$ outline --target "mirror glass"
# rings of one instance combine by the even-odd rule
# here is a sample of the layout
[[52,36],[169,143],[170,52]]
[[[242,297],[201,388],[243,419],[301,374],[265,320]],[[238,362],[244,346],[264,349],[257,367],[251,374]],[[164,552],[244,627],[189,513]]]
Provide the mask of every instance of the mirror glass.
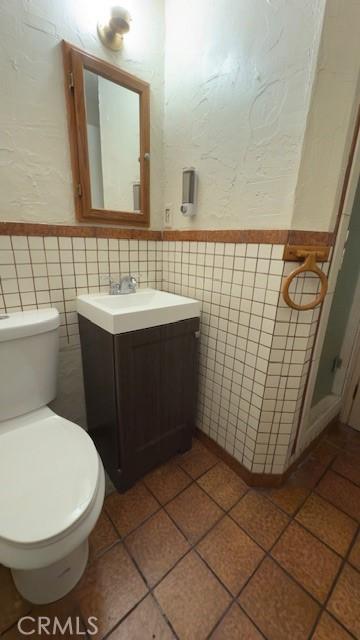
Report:
[[84,68],[84,77],[87,136],[91,190],[91,204],[93,208],[107,210],[141,213],[140,190],[140,99],[139,94]]

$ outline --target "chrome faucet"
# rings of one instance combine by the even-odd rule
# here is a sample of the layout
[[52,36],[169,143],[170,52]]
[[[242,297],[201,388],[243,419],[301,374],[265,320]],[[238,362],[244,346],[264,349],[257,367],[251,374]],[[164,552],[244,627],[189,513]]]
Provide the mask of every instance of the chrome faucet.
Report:
[[111,277],[109,279],[110,290],[109,291],[110,295],[122,295],[126,294],[135,293],[137,285],[137,280],[132,274],[121,277],[120,281],[113,281]]
[[133,275],[129,274],[130,275],[124,276],[122,277],[119,284],[119,294],[125,294],[134,293],[136,292],[137,284],[137,280]]

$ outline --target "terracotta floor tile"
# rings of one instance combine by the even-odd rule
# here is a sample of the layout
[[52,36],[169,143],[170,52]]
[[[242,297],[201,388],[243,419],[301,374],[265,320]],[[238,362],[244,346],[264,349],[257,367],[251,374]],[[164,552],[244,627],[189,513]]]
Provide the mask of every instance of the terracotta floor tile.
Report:
[[189,541],[193,544],[197,542],[220,518],[224,513],[209,496],[205,493],[194,483],[165,506],[166,509]]
[[105,509],[121,535],[124,536],[141,524],[147,518],[155,512],[160,506],[157,501],[142,483],[138,483],[126,492],[122,494],[115,492],[108,496],[105,501]]
[[272,554],[283,567],[288,572],[307,590],[321,602],[324,602],[330,590],[341,564],[341,558],[329,549],[320,541],[302,527],[295,522],[292,522],[282,535],[272,551]]
[[[36,620],[24,620],[24,623],[20,622],[20,630],[17,625],[3,635],[1,635],[1,640],[23,640],[27,638],[34,638],[39,639],[48,637],[52,640],[73,640],[77,638],[84,640],[91,636],[86,636],[86,628],[80,617],[72,615],[69,622],[69,616],[64,617],[55,614],[45,612],[43,616],[50,617],[50,623],[47,629],[47,635],[44,629],[38,632],[40,622],[37,615],[32,612],[29,614]],[[89,629],[91,632],[94,628],[89,623]],[[57,616],[58,622],[55,622],[55,615]],[[25,633],[20,632],[22,628]],[[46,619],[43,624],[47,624]],[[60,624],[60,628],[56,625]],[[55,624],[55,628],[52,626]]]
[[31,605],[22,598],[16,589],[11,576],[10,570],[1,565],[0,566],[0,633],[14,624],[18,618],[26,614],[30,609]]
[[87,620],[90,616],[98,617],[99,634],[91,636],[97,640],[111,630],[115,625],[119,621],[133,608],[146,593],[147,589],[143,580],[121,542],[113,547],[89,566],[79,584],[74,591],[74,597],[81,610],[83,619]]
[[89,555],[90,561],[96,557],[102,552],[108,548],[118,540],[119,538],[118,534],[110,519],[104,510],[101,514],[92,532],[89,537]]
[[[72,592],[60,600],[46,605],[37,605],[32,608],[30,615],[38,621],[45,617],[50,619],[49,636],[54,640],[71,640],[71,638],[85,638],[86,626],[91,632],[93,629],[91,623],[82,619],[82,613],[72,593]],[[56,624],[56,619],[66,631],[64,632],[55,626],[54,633],[52,625]],[[36,633],[30,637],[39,637]],[[44,633],[38,635],[43,638]],[[24,635],[21,636],[24,640]]]
[[311,455],[321,463],[327,466],[331,463],[339,452],[339,449],[330,442],[324,439],[316,446]]
[[154,592],[156,598],[175,631],[181,640],[205,640],[231,602],[230,596],[196,553],[190,551],[163,580],[156,588]]
[[256,628],[250,620],[237,604],[233,604],[229,611],[225,615],[223,619],[210,637],[210,640],[263,640],[263,636]]
[[195,479],[199,477],[217,463],[218,459],[203,445],[196,439],[194,439],[192,449],[184,454],[180,455],[176,458],[177,463],[193,478]]
[[226,465],[222,462],[220,462],[199,478],[198,483],[224,510],[230,509],[244,494],[249,489],[240,477],[236,474]]
[[187,474],[177,465],[173,461],[157,468],[145,476],[144,483],[152,492],[161,504],[164,504],[168,502],[187,486],[190,484],[191,480]]
[[206,536],[197,546],[199,553],[233,595],[236,596],[247,580],[254,571],[264,556],[263,550],[243,531],[226,515]]
[[[55,640],[69,640],[72,638],[80,638],[84,639],[85,626],[82,620],[80,609],[70,594],[54,603],[43,605],[31,605],[31,610],[27,612],[32,619],[26,619],[20,623],[19,629],[17,624],[10,630],[0,637],[8,640],[23,640],[27,637],[38,638],[48,635]],[[40,618],[49,617],[49,625],[47,635],[45,630],[38,633],[39,629]],[[0,618],[2,613],[0,601]],[[57,627],[58,623],[62,628]],[[92,629],[91,624],[88,629]]]
[[[11,628],[11,629],[0,636],[2,640],[23,640],[25,636],[19,630],[17,626]],[[29,627],[28,631],[32,631],[33,627]],[[26,631],[26,624],[24,624],[24,627]]]
[[302,504],[308,496],[310,492],[308,488],[296,486],[286,482],[282,487],[265,490],[264,493],[278,506],[284,511],[290,515],[293,515]]
[[360,532],[359,532],[356,539],[353,547],[350,553],[349,558],[350,563],[356,568],[360,571]]
[[326,439],[333,444],[338,447],[349,450],[354,449],[360,449],[360,434],[356,430],[341,423],[337,423],[328,431],[326,435]]
[[296,516],[297,520],[339,554],[344,556],[347,552],[357,529],[357,523],[351,518],[328,502],[316,494],[311,494],[302,507]]
[[[24,640],[27,636],[22,633],[20,631],[16,625],[2,635],[0,636],[2,640]],[[26,625],[26,620],[24,623],[24,628],[25,630],[30,632],[32,631],[34,627],[32,626],[27,628]]]
[[324,612],[321,617],[314,634],[312,637],[312,640],[351,640],[352,636],[349,635],[332,617],[326,612]]
[[343,569],[329,601],[327,608],[356,638],[360,638],[360,573],[346,563]]
[[333,470],[350,480],[355,484],[360,485],[360,463],[359,459],[350,455],[346,453],[342,453],[337,456],[332,466]]
[[289,521],[288,516],[277,508],[272,502],[259,493],[253,491],[249,491],[230,512],[231,517],[260,545],[267,550],[271,548]]
[[321,480],[319,484],[316,488],[316,492],[352,517],[360,521],[360,488],[341,476],[329,470]]
[[112,633],[108,636],[109,640],[145,640],[149,639],[164,640],[173,640],[175,637],[165,620],[157,604],[151,595],[148,595]]
[[[2,640],[25,640],[23,639],[27,637],[22,633],[21,633],[16,624],[15,626],[11,628],[11,629],[0,636]],[[27,628],[26,625],[26,620],[24,623],[24,628],[25,630],[30,632],[32,631],[34,627],[32,626]]]
[[239,598],[239,602],[246,612],[264,634],[268,640],[306,640],[314,624],[320,609],[317,603],[280,568],[270,558],[266,558],[244,589]]
[[347,443],[349,435],[352,433],[352,430],[344,425],[338,422],[336,422],[327,430],[326,435],[326,440],[338,447],[343,447]]
[[303,488],[312,489],[316,486],[320,479],[324,474],[326,470],[327,466],[315,458],[310,456],[291,474],[291,483],[296,486]]
[[189,544],[165,512],[162,510],[154,515],[127,538],[126,544],[131,554],[151,587],[155,585],[174,565],[186,552],[189,548]]

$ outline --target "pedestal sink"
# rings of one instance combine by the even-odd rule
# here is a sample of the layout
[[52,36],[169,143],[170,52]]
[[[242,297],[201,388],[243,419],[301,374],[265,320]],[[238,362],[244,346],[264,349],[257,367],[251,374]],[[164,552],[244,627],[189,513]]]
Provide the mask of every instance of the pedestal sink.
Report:
[[98,326],[114,335],[118,334],[172,323],[200,316],[200,304],[197,300],[149,288],[139,289],[134,293],[120,295],[98,294],[85,294],[77,297],[77,312]]

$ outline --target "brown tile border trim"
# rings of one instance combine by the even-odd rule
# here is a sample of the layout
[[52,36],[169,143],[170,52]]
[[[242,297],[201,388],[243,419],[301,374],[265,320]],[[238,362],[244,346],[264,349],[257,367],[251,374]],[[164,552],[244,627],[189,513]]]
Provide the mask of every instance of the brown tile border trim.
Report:
[[162,240],[162,235],[161,231],[157,231],[136,229],[125,229],[112,227],[72,225],[74,226],[64,225],[55,225],[28,223],[10,222],[0,222],[0,235],[48,236],[71,237],[92,237],[122,239],[155,240]]
[[166,230],[162,232],[162,236],[163,240],[168,240],[208,242],[271,244],[286,244],[333,245],[333,234],[328,232],[288,230],[258,230]]
[[242,478],[247,485],[261,487],[279,487],[284,480],[285,474],[264,474],[254,473],[245,468],[243,465],[224,449],[208,436],[199,429],[195,427],[195,435],[204,445],[207,448],[230,467],[234,472]]
[[290,230],[288,233],[288,244],[303,245],[310,245],[333,246],[335,239],[335,234],[332,232],[328,232],[296,230]]
[[273,230],[268,230],[167,230],[163,231],[163,240],[168,240],[208,242],[239,243],[256,243],[279,244],[286,244],[288,237],[288,230]]
[[250,471],[218,444],[198,428],[194,429],[195,435],[204,445],[207,448],[230,467],[235,473],[241,477],[248,486],[267,488],[280,487],[286,480],[297,468],[302,462],[317,445],[324,435],[335,423],[339,421],[339,416],[335,416],[328,424],[318,436],[312,441],[300,455],[287,469],[283,474],[255,473]]
[[71,225],[55,225],[18,222],[0,222],[0,235],[48,236],[71,237],[95,237],[123,239],[185,241],[260,244],[297,244],[320,245],[332,245],[334,240],[334,234],[327,232],[288,230],[169,230],[162,231],[139,229],[125,229],[114,227]]

